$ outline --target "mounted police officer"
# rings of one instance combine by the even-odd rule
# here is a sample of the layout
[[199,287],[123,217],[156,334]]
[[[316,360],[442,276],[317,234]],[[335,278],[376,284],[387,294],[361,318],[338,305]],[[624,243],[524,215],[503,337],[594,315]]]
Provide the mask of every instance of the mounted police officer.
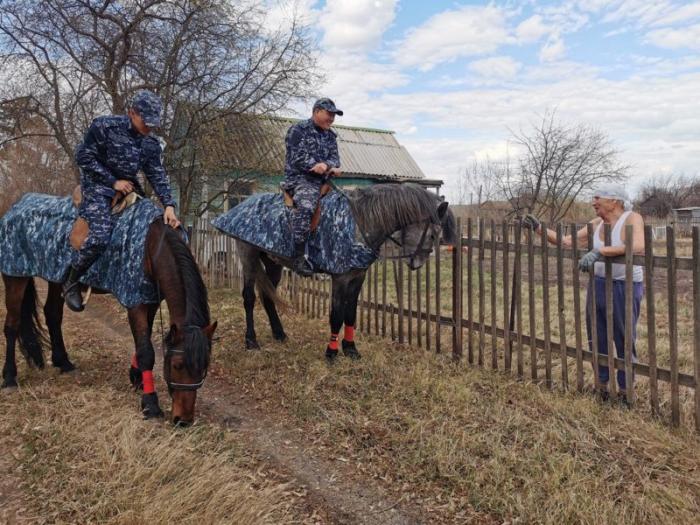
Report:
[[80,249],[71,251],[71,263],[62,289],[67,306],[74,311],[82,311],[84,307],[78,281],[106,248],[110,240],[113,224],[111,216],[111,200],[117,192],[127,195],[133,191],[143,195],[143,191],[137,178],[137,173],[142,170],[165,209],[164,221],[173,228],[179,227],[169,181],[162,164],[162,147],[157,137],[151,134],[151,129],[159,127],[162,110],[162,101],[155,93],[144,90],[136,93],[125,116],[102,116],[95,119],[85,134],[83,141],[76,148],[75,159],[80,171],[82,198],[78,213],[88,224],[90,233]]
[[337,176],[341,174],[336,134],[331,128],[336,115],[343,116],[343,111],[339,110],[331,99],[323,98],[315,101],[311,118],[293,125],[288,131],[286,137],[286,151],[285,176],[282,186],[293,198],[295,209],[292,220],[294,247],[293,269],[302,276],[313,275],[313,268],[305,254],[311,220],[319,199],[325,175]]

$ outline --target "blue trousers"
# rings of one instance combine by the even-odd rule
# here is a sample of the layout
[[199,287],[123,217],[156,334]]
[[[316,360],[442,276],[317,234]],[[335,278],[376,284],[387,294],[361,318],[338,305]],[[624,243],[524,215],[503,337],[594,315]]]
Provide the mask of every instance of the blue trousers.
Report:
[[[625,337],[625,280],[613,280],[613,338],[618,357],[624,359]],[[607,316],[605,300],[605,277],[595,277],[594,281],[596,298],[595,316],[596,314],[598,353],[608,355],[607,332]],[[640,312],[641,301],[644,293],[643,283],[637,281],[633,284],[632,343],[632,362],[636,362],[636,328]],[[589,344],[589,348],[592,352],[592,342],[590,312],[590,305],[591,297],[588,293],[586,303],[586,323]],[[601,385],[607,385],[609,378],[609,368],[605,365],[600,365],[598,373]],[[624,370],[617,370],[617,379],[620,390],[626,390],[626,378]]]
[[292,224],[294,243],[297,244],[305,243],[308,239],[311,221],[315,210],[320,198],[320,192],[322,184],[321,179],[316,178],[312,179],[308,177],[301,180],[288,190],[292,191],[295,209],[292,215]]
[[84,194],[77,214],[88,222],[89,230],[88,236],[79,251],[73,250],[71,254],[71,265],[77,270],[82,272],[86,271],[108,246],[113,228],[111,212],[111,197],[96,194]]

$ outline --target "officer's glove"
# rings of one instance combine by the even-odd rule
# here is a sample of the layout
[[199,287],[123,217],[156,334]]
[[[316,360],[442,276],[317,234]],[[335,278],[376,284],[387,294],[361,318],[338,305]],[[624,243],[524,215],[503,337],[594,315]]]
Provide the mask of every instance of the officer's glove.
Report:
[[586,272],[590,272],[593,268],[595,263],[603,258],[603,257],[598,249],[593,249],[585,254],[581,257],[578,264],[579,270]]
[[540,221],[532,214],[526,214],[522,220],[522,224],[526,227],[530,228],[534,231],[537,231],[541,225]]

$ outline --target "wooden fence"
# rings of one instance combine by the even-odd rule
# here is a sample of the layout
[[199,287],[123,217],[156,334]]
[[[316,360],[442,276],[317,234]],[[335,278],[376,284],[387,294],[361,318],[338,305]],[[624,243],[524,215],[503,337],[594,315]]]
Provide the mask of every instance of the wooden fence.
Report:
[[[404,264],[383,258],[370,267],[360,296],[357,329],[436,352],[451,351],[454,358],[476,366],[503,371],[520,379],[542,383],[546,388],[586,392],[601,388],[598,376],[591,371],[599,366],[609,369],[608,392],[614,401],[618,396],[615,372],[625,370],[628,386],[625,394],[628,404],[648,405],[652,413],[676,427],[685,421],[700,431],[700,301],[700,228],[694,226],[691,240],[678,245],[673,227],[667,227],[664,241],[653,241],[651,226],[645,227],[645,255],[632,255],[630,227],[626,230],[626,255],[605,261],[605,295],[608,348],[613,348],[612,297],[612,263],[625,265],[625,356],[611,359],[599,351],[596,337],[589,342],[585,319],[590,318],[591,332],[597,333],[596,316],[587,316],[586,294],[596,300],[591,276],[579,272],[577,263],[584,250],[575,243],[567,249],[561,241],[566,231],[576,231],[578,225],[556,225],[557,242],[549,245],[544,235],[535,235],[517,225],[468,220],[455,246],[438,247],[424,267],[411,273]],[[192,230],[192,249],[210,287],[222,286],[239,287],[241,277],[232,240],[199,221]],[[322,275],[304,279],[288,272],[281,286],[297,309],[312,317],[327,317],[330,301],[330,278]],[[633,304],[631,291],[633,265],[643,266],[645,294],[637,326],[636,359],[632,357]],[[605,228],[605,237],[609,243],[611,229]],[[589,242],[594,232],[589,228]]]

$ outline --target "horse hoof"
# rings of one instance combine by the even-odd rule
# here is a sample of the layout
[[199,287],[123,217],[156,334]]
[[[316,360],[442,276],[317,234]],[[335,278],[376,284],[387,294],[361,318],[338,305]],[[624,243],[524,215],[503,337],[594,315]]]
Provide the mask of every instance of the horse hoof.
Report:
[[145,419],[163,418],[165,413],[160,409],[157,396],[155,392],[150,394],[145,394],[142,396],[141,405],[142,413]]
[[0,388],[1,388],[8,392],[11,392],[18,389],[18,385],[15,378],[5,378],[0,386]]
[[69,361],[64,362],[58,365],[53,365],[58,368],[59,368],[61,374],[68,373],[72,372],[77,370],[75,366]]
[[328,346],[325,352],[325,357],[328,363],[333,363],[336,361],[338,354],[338,350],[336,349],[332,349]]
[[273,337],[276,341],[283,342],[287,342],[288,340],[286,333],[282,332],[280,333],[273,333]]
[[245,342],[245,346],[247,350],[256,350],[260,349],[260,347],[257,341],[253,339],[250,339],[246,338]]
[[347,341],[343,339],[342,342],[342,347],[344,355],[350,359],[357,360],[361,359],[361,355],[357,349],[356,344],[352,341]]

